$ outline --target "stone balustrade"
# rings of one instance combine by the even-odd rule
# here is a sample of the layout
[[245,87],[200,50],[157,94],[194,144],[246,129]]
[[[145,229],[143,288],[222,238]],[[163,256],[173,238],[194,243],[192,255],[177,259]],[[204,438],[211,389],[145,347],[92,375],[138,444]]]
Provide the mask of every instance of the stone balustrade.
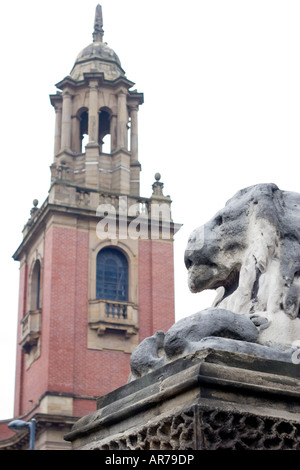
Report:
[[40,336],[41,328],[41,309],[34,311],[29,311],[21,321],[21,341],[20,343],[24,352],[26,353],[29,352],[32,347],[35,346]]
[[107,329],[120,331],[124,332],[126,337],[130,337],[132,335],[137,333],[138,329],[138,313],[137,306],[130,302],[122,302],[100,299],[89,301],[90,310],[89,327],[97,331],[98,336],[104,335]]

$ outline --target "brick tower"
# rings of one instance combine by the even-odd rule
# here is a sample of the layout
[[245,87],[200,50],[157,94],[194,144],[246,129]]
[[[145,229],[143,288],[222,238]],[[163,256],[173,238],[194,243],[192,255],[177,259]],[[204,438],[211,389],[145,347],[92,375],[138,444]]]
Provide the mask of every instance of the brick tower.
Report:
[[[99,4],[96,9],[93,42],[80,52],[69,75],[57,84],[57,93],[49,97],[55,111],[54,161],[51,166],[51,183],[47,200],[38,208],[38,201],[34,201],[30,218],[24,228],[22,241],[13,258],[20,262],[19,322],[14,416],[29,420],[34,416],[37,422],[37,449],[55,449],[69,446],[62,438],[77,418],[96,410],[96,397],[105,394],[126,383],[128,378],[130,354],[141,341],[158,330],[167,330],[174,322],[173,236],[180,226],[172,222],[170,213],[171,199],[164,196],[160,175],[156,173],[151,198],[140,197],[140,165],[138,155],[138,111],[143,102],[143,94],[131,89],[134,83],[127,79],[118,57],[103,41],[102,9]],[[14,436],[7,447],[20,449],[27,445],[25,436],[22,441]]]

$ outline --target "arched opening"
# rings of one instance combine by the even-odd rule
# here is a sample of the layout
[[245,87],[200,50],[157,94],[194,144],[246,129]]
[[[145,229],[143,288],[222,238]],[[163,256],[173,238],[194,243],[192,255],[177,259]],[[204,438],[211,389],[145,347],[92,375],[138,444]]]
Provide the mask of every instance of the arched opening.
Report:
[[32,273],[31,280],[31,285],[30,306],[30,310],[33,311],[39,310],[41,307],[41,265],[39,260],[38,259],[35,263]]
[[84,153],[85,151],[85,146],[87,145],[88,141],[88,112],[89,111],[85,110],[81,113],[80,118],[80,137],[81,149],[81,153]]
[[107,247],[98,252],[96,264],[96,299],[112,300],[122,302],[128,302],[128,262],[126,256],[119,250],[111,247]]
[[108,109],[101,109],[99,115],[99,141],[100,149],[101,153],[111,153],[111,145],[110,124],[110,113]]

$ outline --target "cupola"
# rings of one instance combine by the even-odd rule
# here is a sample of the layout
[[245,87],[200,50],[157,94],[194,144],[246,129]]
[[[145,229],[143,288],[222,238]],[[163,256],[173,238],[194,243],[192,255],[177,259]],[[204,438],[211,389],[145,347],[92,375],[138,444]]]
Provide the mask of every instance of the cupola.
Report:
[[78,81],[83,80],[85,73],[96,72],[103,73],[105,80],[114,80],[121,76],[125,76],[125,73],[121,66],[120,60],[118,56],[103,40],[104,31],[103,30],[103,18],[101,5],[98,5],[96,9],[93,37],[93,42],[83,49],[78,55],[74,65],[70,73],[71,78]]
[[93,36],[93,42],[82,50],[78,55],[70,74],[56,85],[58,90],[56,94],[49,97],[56,113],[55,130],[54,161],[51,167],[51,180],[53,185],[59,181],[63,180],[76,185],[96,190],[116,192],[127,195],[139,195],[140,165],[138,158],[138,110],[143,101],[143,94],[131,89],[134,83],[127,79],[117,54],[103,42],[103,22],[102,9],[99,4],[96,8]]

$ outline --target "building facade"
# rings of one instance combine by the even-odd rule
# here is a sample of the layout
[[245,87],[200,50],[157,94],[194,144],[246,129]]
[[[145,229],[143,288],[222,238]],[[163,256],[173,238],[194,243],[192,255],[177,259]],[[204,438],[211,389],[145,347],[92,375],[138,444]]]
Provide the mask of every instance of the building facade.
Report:
[[[140,342],[158,330],[167,330],[174,322],[174,292],[173,237],[180,226],[172,221],[170,196],[164,196],[159,174],[155,175],[151,197],[141,197],[140,192],[140,176],[141,168],[138,151],[138,111],[143,102],[143,94],[133,89],[134,83],[127,79],[118,57],[103,40],[102,8],[99,4],[96,9],[93,42],[79,53],[70,74],[57,84],[57,93],[49,97],[55,112],[54,158],[51,168],[51,183],[48,196],[41,206],[35,199],[29,219],[24,228],[22,241],[13,258],[20,263],[18,337],[14,416],[27,421],[36,419],[36,449],[68,449],[69,444],[62,438],[77,419],[96,410],[96,398],[126,384],[130,370],[130,355]],[[7,421],[0,424],[0,449],[23,449],[28,447],[28,431],[18,435],[7,429]]]

